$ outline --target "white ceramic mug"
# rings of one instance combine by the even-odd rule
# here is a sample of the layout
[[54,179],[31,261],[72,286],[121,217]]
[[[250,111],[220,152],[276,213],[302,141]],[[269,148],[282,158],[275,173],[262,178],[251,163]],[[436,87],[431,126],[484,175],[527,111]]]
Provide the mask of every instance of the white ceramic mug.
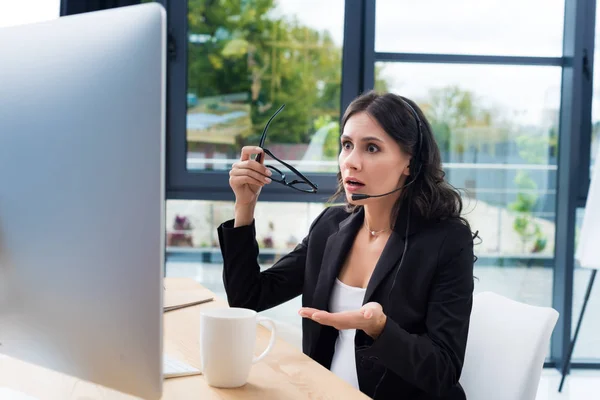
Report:
[[[271,319],[257,315],[254,310],[242,308],[215,308],[201,311],[200,332],[200,351],[202,372],[206,381],[210,386],[222,388],[233,388],[243,386],[247,381],[252,364],[262,360],[270,351],[275,343],[276,335],[276,325]],[[270,341],[265,351],[258,357],[254,356],[256,340],[257,323],[268,325],[271,331]]]

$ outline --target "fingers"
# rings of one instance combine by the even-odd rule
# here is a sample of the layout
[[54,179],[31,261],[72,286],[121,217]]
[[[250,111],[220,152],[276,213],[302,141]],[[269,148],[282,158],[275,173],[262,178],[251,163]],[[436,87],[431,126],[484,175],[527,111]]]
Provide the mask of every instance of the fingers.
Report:
[[253,146],[244,146],[241,150],[241,154],[240,161],[245,161],[250,160],[252,155],[256,154],[257,155],[261,155],[260,160],[259,159],[261,165],[264,161],[264,152],[262,148],[261,147]]
[[312,318],[313,314],[316,312],[321,311],[314,308],[307,307],[303,307],[298,312],[300,316],[305,317]]
[[[267,167],[263,165],[264,157],[264,152],[262,148],[254,146],[244,146],[241,151],[240,161],[233,164],[232,168],[248,168],[261,173],[266,176],[271,176],[271,171]],[[258,156],[262,156],[260,161],[252,160],[251,157],[254,154]]]
[[271,170],[263,165],[253,160],[247,160],[245,161],[241,161],[237,162],[232,165],[232,170],[236,169],[239,170],[245,170],[254,171],[263,176],[271,176],[272,174]]
[[337,329],[360,329],[365,322],[360,322],[365,320],[358,310],[334,313],[307,307],[300,309],[299,313],[302,317],[311,319],[323,325],[333,326]]
[[[271,175],[270,170],[261,166],[260,165],[260,169],[263,173],[258,172],[254,169],[234,164],[234,167],[230,171],[230,181],[234,182],[238,182],[249,183],[262,186],[271,182],[271,180],[267,175]],[[248,162],[256,163],[252,161],[245,161]],[[244,162],[239,163],[243,164]]]
[[241,186],[242,185],[247,184],[253,186],[262,187],[267,183],[259,181],[258,181],[254,178],[247,176],[241,176],[237,177],[230,177],[229,181],[231,186],[235,189],[236,188]]
[[302,307],[298,313],[304,318],[309,318],[323,325],[331,326],[339,330],[348,329],[361,329],[368,333],[371,332],[380,331],[380,321],[385,319],[382,307],[379,303],[371,302],[366,304],[358,310],[339,312],[333,313],[308,307]]
[[374,302],[370,302],[362,306],[360,310],[363,315],[365,319],[369,319],[373,317],[374,315],[382,313],[382,306],[378,303]]
[[257,161],[249,159],[252,154],[263,154],[263,149],[255,146],[246,146],[242,148],[240,161],[233,164],[232,168],[230,171],[230,185],[237,187],[240,185],[247,184],[261,187],[271,182],[269,177],[273,173],[266,167]]

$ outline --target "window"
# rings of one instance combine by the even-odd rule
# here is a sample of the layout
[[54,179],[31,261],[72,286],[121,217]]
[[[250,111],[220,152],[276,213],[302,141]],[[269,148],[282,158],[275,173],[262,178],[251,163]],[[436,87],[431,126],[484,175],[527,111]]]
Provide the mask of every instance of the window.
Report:
[[431,124],[441,151],[443,163],[449,182],[459,189],[463,189],[464,214],[483,241],[474,248],[479,259],[476,264],[477,290],[492,290],[527,303],[550,306],[552,298],[552,269],[554,253],[555,220],[557,131],[560,102],[561,69],[556,67],[395,63],[377,63],[376,67],[389,88],[416,101],[423,110]]
[[457,1],[437,0],[412,1],[408,0],[377,0],[376,13],[375,51],[380,52],[458,54],[478,54],[524,56],[561,56],[564,18],[564,0],[485,0],[461,0]]
[[[217,228],[224,222],[234,218],[234,203],[230,201],[208,201],[168,200],[166,212],[167,242],[167,252],[172,256],[177,256],[180,252],[200,254],[219,250]],[[258,201],[255,213],[255,221],[259,246],[262,251],[278,256],[290,251],[303,239],[313,221],[326,206],[321,203],[308,203],[276,202]]]
[[[220,224],[234,217],[233,202],[227,201],[204,201],[168,200],[166,212],[167,234],[167,254],[166,277],[192,277],[209,289],[222,299],[226,299],[222,276],[223,263],[218,241],[217,229]],[[255,210],[256,238],[260,248],[259,263],[262,269],[268,268],[282,256],[291,251],[308,233],[310,225],[326,206],[321,203],[300,203],[259,201]],[[285,335],[286,330],[299,331],[301,327],[301,319],[297,313],[302,304],[299,297],[262,313],[276,320]]]
[[58,18],[60,13],[60,0],[21,0],[17,2],[0,2],[0,27],[5,27],[32,23],[44,21]]
[[189,0],[188,5],[187,167],[189,171],[211,170],[227,170],[239,157],[243,145],[257,145],[264,126],[272,114],[284,103],[286,108],[271,122],[265,146],[279,158],[290,163],[302,172],[336,172],[339,141],[341,63],[344,17],[344,0],[333,0],[322,2],[315,0],[245,1],[222,1],[219,6],[207,7],[204,1]]

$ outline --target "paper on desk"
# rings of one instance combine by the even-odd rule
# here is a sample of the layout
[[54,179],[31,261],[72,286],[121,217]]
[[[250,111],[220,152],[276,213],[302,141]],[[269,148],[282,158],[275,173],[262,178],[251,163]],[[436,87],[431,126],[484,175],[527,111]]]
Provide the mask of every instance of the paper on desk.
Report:
[[163,356],[163,378],[166,379],[178,377],[190,376],[195,375],[201,375],[202,373],[200,370],[184,362],[165,353]]
[[208,302],[213,300],[213,294],[209,290],[203,289],[194,289],[190,290],[166,290],[164,293],[164,298],[163,307],[165,312],[178,309],[185,307],[192,306]]

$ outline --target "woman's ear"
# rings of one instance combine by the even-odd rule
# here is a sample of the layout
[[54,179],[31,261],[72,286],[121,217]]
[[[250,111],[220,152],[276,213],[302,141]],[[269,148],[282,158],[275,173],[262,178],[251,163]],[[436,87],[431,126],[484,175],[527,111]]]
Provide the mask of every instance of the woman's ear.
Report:
[[410,169],[411,164],[410,159],[407,165],[406,164],[403,170],[402,175],[409,176],[411,172]]

